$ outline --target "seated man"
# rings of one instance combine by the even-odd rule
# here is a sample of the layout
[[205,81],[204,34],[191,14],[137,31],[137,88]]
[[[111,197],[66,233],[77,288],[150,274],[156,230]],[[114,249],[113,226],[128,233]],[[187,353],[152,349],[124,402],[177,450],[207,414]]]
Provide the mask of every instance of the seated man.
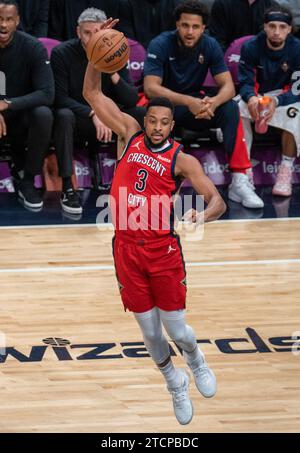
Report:
[[264,31],[244,44],[241,51],[241,57],[239,68],[240,92],[242,99],[239,105],[243,120],[246,139],[249,152],[252,144],[252,131],[250,122],[258,119],[258,112],[259,96],[269,93],[271,102],[268,113],[265,117],[265,122],[282,130],[282,161],[278,171],[276,183],[273,189],[273,194],[284,196],[290,196],[292,192],[292,173],[293,165],[296,155],[300,153],[300,123],[299,119],[300,103],[299,89],[297,94],[292,86],[293,80],[293,74],[300,70],[300,41],[291,35],[292,27],[292,16],[290,10],[285,7],[277,5],[266,11],[264,21]]
[[[191,130],[199,131],[212,128],[221,128],[224,138],[224,147],[230,158],[230,166],[232,173],[232,183],[229,189],[229,198],[234,201],[242,203],[246,208],[263,208],[263,202],[256,194],[246,171],[251,168],[246,146],[244,140],[242,125],[239,115],[238,106],[232,99],[235,93],[231,76],[225,64],[221,48],[214,39],[204,34],[205,26],[208,16],[206,7],[197,1],[187,1],[176,8],[175,13],[177,30],[161,34],[150,43],[144,69],[145,76],[144,87],[146,95],[150,98],[157,96],[168,97],[175,105],[175,118],[176,124]],[[200,95],[209,68],[219,88],[218,95],[211,97]]]
[[[83,212],[80,198],[72,186],[74,135],[89,142],[90,145],[97,145],[100,141],[109,142],[112,137],[112,131],[101,122],[84,99],[82,93],[84,78],[88,62],[85,50],[90,37],[105,25],[107,18],[103,11],[93,8],[88,8],[79,16],[77,29],[78,39],[69,40],[53,49],[51,57],[51,62],[55,79],[56,93],[55,104],[56,110],[55,114],[54,139],[58,162],[59,172],[63,182],[63,191],[61,199],[62,208],[67,212],[77,214]],[[138,97],[137,89],[129,81],[128,69],[124,68],[119,73],[111,74],[103,74],[102,81],[103,91],[117,103],[128,113],[133,115],[141,122],[143,118],[143,108],[135,107]]]
[[[15,168],[14,175],[18,180],[18,193],[26,207],[36,209],[42,208],[43,202],[40,193],[34,188],[34,176],[42,173],[43,162],[49,147],[51,136],[53,120],[52,113],[49,107],[54,101],[54,81],[46,50],[38,40],[24,33],[17,30],[20,20],[17,4],[12,0],[0,0],[0,73],[5,76],[5,91],[1,90],[2,100],[0,100],[0,138],[7,137],[11,147],[12,156]],[[27,144],[27,154],[24,152]],[[24,178],[20,179],[22,173]]]

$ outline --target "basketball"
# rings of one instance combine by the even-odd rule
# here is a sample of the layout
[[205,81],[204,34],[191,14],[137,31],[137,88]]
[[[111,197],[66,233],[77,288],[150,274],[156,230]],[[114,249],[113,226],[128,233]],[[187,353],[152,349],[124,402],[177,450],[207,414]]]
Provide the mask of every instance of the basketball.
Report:
[[123,33],[113,29],[106,29],[98,32],[89,40],[87,47],[87,57],[91,64],[98,70],[105,73],[113,73],[118,71],[124,67],[128,61],[130,50],[129,43]]

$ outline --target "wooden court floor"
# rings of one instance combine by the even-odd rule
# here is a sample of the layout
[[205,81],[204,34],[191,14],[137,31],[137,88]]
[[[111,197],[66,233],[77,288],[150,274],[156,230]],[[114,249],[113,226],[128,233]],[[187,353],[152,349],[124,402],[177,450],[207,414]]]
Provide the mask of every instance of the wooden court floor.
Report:
[[[300,432],[300,348],[292,337],[300,334],[300,220],[226,221],[206,225],[204,239],[199,242],[183,242],[188,278],[187,319],[194,329],[210,364],[218,378],[218,392],[214,399],[206,400],[196,391],[193,381],[190,387],[195,413],[193,421],[187,426],[179,426],[173,414],[171,400],[161,376],[141,345],[141,334],[131,314],[123,311],[114,274],[111,252],[111,231],[99,230],[94,226],[43,228],[13,228],[0,230],[0,336],[6,344],[0,363],[1,415],[0,432],[169,432]],[[182,358],[173,344],[175,365],[184,366]]]

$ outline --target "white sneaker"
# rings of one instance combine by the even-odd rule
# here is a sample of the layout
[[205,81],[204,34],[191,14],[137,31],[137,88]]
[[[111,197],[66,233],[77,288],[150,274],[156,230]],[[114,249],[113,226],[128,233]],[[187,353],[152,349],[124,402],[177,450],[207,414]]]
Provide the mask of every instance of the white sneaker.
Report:
[[196,386],[198,390],[204,397],[209,398],[213,397],[216,394],[217,386],[215,374],[213,372],[208,366],[205,360],[204,355],[200,349],[199,351],[201,355],[201,359],[200,362],[191,364],[188,362],[188,358],[187,354],[183,351],[183,355],[185,359],[193,374]]
[[189,424],[193,417],[193,408],[192,403],[189,397],[188,391],[189,383],[190,379],[187,373],[184,369],[178,369],[177,372],[180,376],[182,384],[178,387],[174,388],[168,388],[168,390],[172,396],[174,412],[177,419],[180,424],[184,425]]
[[272,194],[275,195],[286,197],[290,197],[292,194],[292,169],[290,169],[287,165],[283,164],[282,163],[279,167],[275,184],[272,191]]
[[255,193],[255,189],[249,180],[248,175],[241,173],[232,173],[232,182],[229,187],[228,196],[230,200],[240,203],[244,206],[248,208],[263,208],[264,204],[263,200]]

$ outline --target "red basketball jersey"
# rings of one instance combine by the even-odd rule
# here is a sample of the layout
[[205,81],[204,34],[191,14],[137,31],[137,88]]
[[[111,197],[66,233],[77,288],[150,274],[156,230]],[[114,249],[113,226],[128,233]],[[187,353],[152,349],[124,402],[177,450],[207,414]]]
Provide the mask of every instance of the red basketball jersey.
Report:
[[169,138],[169,146],[160,151],[155,151],[149,148],[145,141],[145,133],[141,131],[134,135],[128,143],[121,158],[118,163],[112,184],[110,195],[110,204],[113,221],[117,236],[128,236],[140,239],[155,239],[163,237],[173,232],[174,213],[172,196],[178,191],[182,180],[175,176],[174,172],[177,156],[182,148],[180,144]]

